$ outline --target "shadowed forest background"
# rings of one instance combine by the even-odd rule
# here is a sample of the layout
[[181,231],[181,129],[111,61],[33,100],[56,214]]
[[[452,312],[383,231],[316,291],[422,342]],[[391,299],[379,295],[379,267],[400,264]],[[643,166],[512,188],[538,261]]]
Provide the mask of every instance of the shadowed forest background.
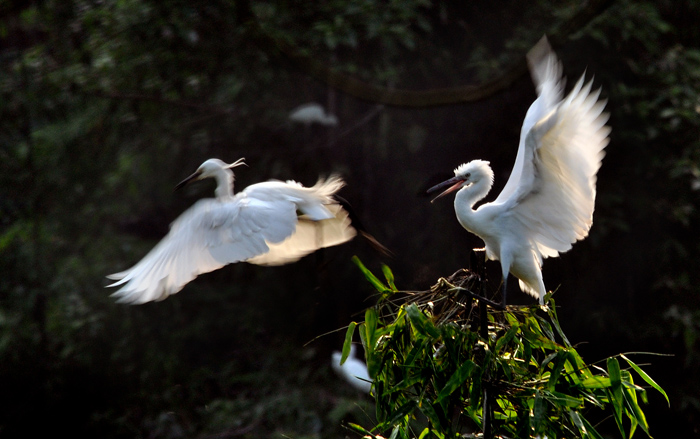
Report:
[[[563,64],[569,87],[586,71],[608,100],[612,135],[598,178],[598,194],[591,235],[560,258],[544,261],[544,283],[556,293],[562,327],[588,363],[619,352],[643,351],[674,354],[668,357],[636,357],[670,396],[670,409],[661,395],[652,392],[646,411],[654,438],[692,437],[700,433],[700,191],[700,3],[690,0],[556,2],[407,0],[257,1],[38,0],[0,4],[0,437],[70,434],[73,438],[355,437],[341,426],[342,420],[372,426],[373,401],[342,382],[330,369],[331,352],[341,348],[345,327],[374,302],[373,290],[350,259],[355,254],[373,271],[385,262],[394,271],[399,289],[426,290],[438,279],[468,265],[470,249],[483,244],[458,225],[450,198],[431,204],[423,193],[462,163],[478,158],[490,161],[497,175],[491,201],[505,184],[514,161],[522,118],[536,94],[522,57],[546,33]],[[395,253],[390,259],[377,253],[362,238],[313,254],[289,266],[268,268],[241,263],[201,276],[166,301],[134,307],[114,304],[104,276],[131,267],[168,231],[168,224],[197,199],[213,196],[213,182],[195,184],[174,194],[173,187],[210,156],[230,162],[244,156],[250,167],[236,168],[236,189],[273,178],[313,184],[318,177],[338,172],[348,183],[341,193],[370,232]],[[318,102],[338,117],[338,126],[304,125],[288,121],[290,110],[307,102]],[[500,280],[498,263],[488,264],[494,291]],[[604,433],[617,438],[614,421],[601,419]],[[513,303],[531,303],[533,299],[512,290]]]

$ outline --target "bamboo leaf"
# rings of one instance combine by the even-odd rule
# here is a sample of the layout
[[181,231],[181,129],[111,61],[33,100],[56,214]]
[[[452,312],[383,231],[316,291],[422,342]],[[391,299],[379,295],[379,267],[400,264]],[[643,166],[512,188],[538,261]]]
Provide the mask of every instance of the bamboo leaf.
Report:
[[552,364],[552,369],[549,380],[547,386],[550,391],[554,389],[558,381],[565,363],[568,358],[568,353],[565,351],[558,351],[555,358]]
[[388,426],[394,426],[398,423],[405,419],[417,406],[417,401],[412,400],[399,407],[395,412],[391,414],[391,418],[385,423]]
[[545,417],[546,412],[545,401],[542,396],[541,392],[537,391],[535,395],[535,399],[533,405],[533,426],[535,433],[539,433],[541,425]]
[[[649,435],[648,428],[648,424],[645,416],[639,405],[636,395],[636,390],[632,387],[622,386],[623,394],[626,406],[627,406],[627,413],[629,417],[635,421],[641,427],[643,431]],[[631,431],[630,436],[631,438],[632,432]]]
[[595,375],[585,379],[581,383],[582,386],[588,389],[600,389],[607,388],[611,387],[611,382],[610,378]]
[[664,390],[647,374],[637,365],[624,355],[619,355],[635,370],[644,381],[662,394],[666,400],[670,408],[670,401],[668,396]]
[[345,338],[343,346],[341,359],[340,363],[341,365],[345,362],[348,357],[350,353],[352,344],[352,340],[356,326],[357,326],[356,322],[351,322],[348,327]]
[[348,428],[361,434],[372,438],[373,438],[377,436],[373,434],[359,425],[349,422],[346,424]]
[[360,260],[357,256],[352,256],[352,262],[354,262],[362,272],[366,278],[373,286],[378,292],[383,293],[390,291],[390,288],[385,285],[368,269],[366,267]]
[[557,332],[562,339],[564,343],[568,348],[572,347],[568,339],[562,330],[559,323],[558,318],[556,311],[556,304],[553,298],[550,296],[548,301],[550,318]]
[[581,422],[581,423],[585,428],[586,432],[587,432],[589,437],[591,437],[595,439],[604,439],[597,431],[590,423],[586,418],[580,415],[579,414],[579,418]]
[[518,332],[519,326],[517,323],[511,327],[504,335],[497,340],[495,348],[495,353],[499,353],[502,348],[509,342],[513,339],[514,335]]
[[383,264],[382,267],[382,271],[389,286],[391,290],[395,292],[399,290],[395,287],[395,279],[393,273],[390,268],[387,265]]
[[579,398],[559,392],[553,391],[544,391],[542,392],[546,399],[555,404],[559,406],[565,406],[571,408],[575,408],[581,406],[583,403],[583,399]]
[[406,309],[409,319],[416,330],[418,332],[422,335],[428,335],[436,339],[440,337],[440,333],[437,329],[433,324],[425,315],[415,304],[410,304]]
[[622,379],[619,364],[616,358],[611,357],[607,359],[607,367],[610,380],[610,390],[609,394],[611,399],[614,413],[614,418],[623,437],[625,434],[624,427],[622,423],[622,418],[625,400],[624,402],[622,387]]
[[370,346],[372,351],[375,347],[377,339],[377,334],[378,318],[377,311],[373,308],[368,308],[365,313],[365,328],[367,344]]
[[445,398],[451,394],[468,379],[469,379],[476,366],[471,360],[467,360],[457,369],[440,392],[439,393],[436,402],[441,402]]

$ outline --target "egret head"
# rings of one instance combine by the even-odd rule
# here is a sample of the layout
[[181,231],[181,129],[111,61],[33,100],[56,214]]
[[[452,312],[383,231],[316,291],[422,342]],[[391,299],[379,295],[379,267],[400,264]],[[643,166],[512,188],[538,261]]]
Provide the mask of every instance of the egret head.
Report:
[[427,193],[432,193],[440,190],[444,190],[430,202],[432,202],[448,194],[460,189],[477,183],[484,180],[488,181],[489,185],[493,183],[494,175],[489,165],[489,161],[477,160],[472,161],[461,165],[454,170],[455,176],[443,182],[428,189]]
[[228,164],[216,158],[211,158],[202,163],[194,173],[179,183],[178,184],[175,189],[179,189],[192,182],[208,178],[213,178],[222,173],[231,172],[230,169],[241,165],[245,165],[244,158],[241,158],[230,164]]

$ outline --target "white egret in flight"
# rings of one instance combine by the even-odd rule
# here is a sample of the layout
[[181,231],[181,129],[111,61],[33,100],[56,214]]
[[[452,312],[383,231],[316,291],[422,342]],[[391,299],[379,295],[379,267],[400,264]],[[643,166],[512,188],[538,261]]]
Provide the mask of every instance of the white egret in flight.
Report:
[[473,208],[475,204],[486,196],[492,187],[494,175],[487,161],[475,160],[455,168],[455,177],[429,189],[429,193],[444,189],[435,199],[457,190],[454,204],[457,217],[461,225],[484,240],[487,259],[500,260],[503,277],[502,307],[506,305],[506,285],[509,272],[518,278],[521,290],[538,298],[541,305],[546,291],[541,272],[543,258],[555,257],[571,248],[573,243],[586,237],[591,226],[596,192],[596,174],[601,165],[610,130],[606,125],[608,114],[603,112],[606,102],[598,99],[601,90],[591,91],[592,81],[585,84],[583,75],[568,96],[562,99],[564,83],[561,65],[544,37],[528,54],[528,65],[539,96],[527,111],[521,131],[519,147],[511,176],[495,201]]
[[218,159],[208,159],[194,173],[175,187],[180,188],[191,182],[212,177],[217,181],[216,198],[199,200],[172,223],[168,234],[139,262],[128,270],[107,276],[117,281],[107,286],[122,286],[112,295],[117,297],[119,302],[137,304],[164,299],[180,290],[197,276],[220,268],[227,264],[243,261],[261,265],[279,265],[292,262],[318,249],[343,243],[353,238],[357,232],[350,224],[347,213],[332,197],[345,184],[340,177],[333,176],[325,180],[321,179],[313,186],[307,188],[293,181],[271,181],[255,184],[234,195],[233,190],[234,175],[231,169],[243,164],[243,158],[229,165]]
[[324,107],[319,104],[314,102],[310,102],[299,106],[292,110],[288,116],[290,121],[301,123],[307,126],[311,125],[313,122],[324,126],[334,126],[338,125],[338,120],[336,116],[332,114],[326,113]]
[[351,345],[350,353],[345,362],[341,365],[342,353],[338,351],[333,351],[331,364],[334,371],[347,382],[356,389],[365,393],[369,393],[372,385],[366,364],[360,359],[356,357],[356,349],[355,345]]

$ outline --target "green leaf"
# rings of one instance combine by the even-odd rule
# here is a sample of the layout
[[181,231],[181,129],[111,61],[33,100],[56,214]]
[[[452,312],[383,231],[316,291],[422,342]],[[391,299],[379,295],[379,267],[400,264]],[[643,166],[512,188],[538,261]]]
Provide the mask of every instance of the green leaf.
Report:
[[665,397],[670,408],[670,401],[668,396],[664,390],[647,374],[637,365],[624,355],[621,354],[620,357],[627,361],[627,362],[637,373],[645,382],[651,386]]
[[562,330],[559,323],[558,318],[556,311],[556,304],[553,298],[550,296],[548,303],[549,307],[549,312],[550,318],[557,332],[562,339],[564,343],[567,347],[572,347],[568,339]]
[[393,272],[391,270],[387,265],[383,264],[382,267],[382,271],[388,284],[392,291],[398,291],[398,290],[395,285]]
[[533,405],[533,414],[532,425],[535,430],[535,433],[539,433],[541,425],[545,417],[546,412],[545,401],[542,396],[541,392],[537,391],[535,395],[535,399]]
[[550,391],[554,389],[558,381],[561,374],[562,369],[564,369],[564,365],[568,358],[568,352],[563,350],[556,353],[556,357],[552,363],[552,370],[548,382],[547,386]]
[[610,378],[600,376],[592,376],[582,381],[581,384],[584,388],[591,389],[599,389],[608,388],[611,386],[611,382]]
[[384,423],[388,426],[394,426],[398,423],[402,421],[407,421],[405,418],[419,405],[415,400],[411,400],[399,407],[396,411],[392,413],[390,419]]
[[559,406],[565,406],[571,408],[575,408],[581,406],[583,402],[582,398],[579,398],[559,392],[555,391],[542,391],[543,394],[548,401]]
[[[628,417],[643,429],[643,431],[649,435],[648,428],[648,424],[645,416],[639,405],[636,394],[636,391],[634,387],[623,386],[623,394],[627,410]],[[629,380],[631,381],[631,376],[628,376]],[[630,432],[630,437],[634,433]]]
[[356,322],[351,322],[348,327],[345,338],[342,351],[341,362],[340,360],[341,366],[345,362],[350,353],[352,344],[352,340],[356,326],[357,326]]
[[455,371],[441,391],[439,393],[436,402],[441,402],[445,398],[451,394],[469,378],[477,365],[472,360],[467,360]]
[[610,395],[614,413],[615,421],[623,437],[625,434],[624,426],[622,423],[622,419],[624,404],[625,403],[622,391],[622,381],[619,363],[616,358],[612,357],[607,359],[607,367],[610,380]]
[[587,432],[589,437],[591,437],[595,439],[604,439],[597,431],[590,423],[586,418],[580,415],[579,414],[579,418],[581,423],[585,428],[586,432]]
[[501,349],[511,341],[520,328],[520,325],[516,323],[501,337],[497,340],[495,348],[495,353],[499,353]]
[[422,311],[414,304],[410,304],[406,309],[410,321],[416,331],[422,335],[428,335],[436,339],[440,338],[440,333],[434,325]]
[[378,317],[376,309],[372,308],[368,308],[365,313],[365,331],[368,348],[369,346],[372,351],[376,347],[377,335]]
[[358,267],[362,272],[366,278],[374,287],[378,292],[383,293],[388,292],[386,291],[391,291],[390,288],[385,285],[368,269],[364,265],[357,256],[353,256],[352,260]]
[[423,413],[432,423],[439,431],[444,431],[446,430],[445,426],[446,422],[439,414],[435,407],[428,398],[424,398],[422,403],[420,407]]
[[354,423],[349,422],[346,424],[348,428],[357,432],[363,435],[365,435],[369,437],[377,437],[369,431],[358,425]]

